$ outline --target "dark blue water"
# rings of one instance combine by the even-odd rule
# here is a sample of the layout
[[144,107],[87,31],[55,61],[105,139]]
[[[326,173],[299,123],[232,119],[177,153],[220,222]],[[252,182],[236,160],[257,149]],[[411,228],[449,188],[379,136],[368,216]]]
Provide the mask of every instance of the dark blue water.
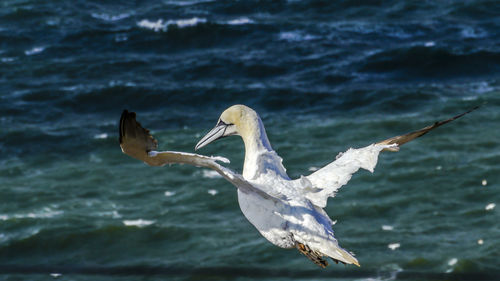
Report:
[[[2,280],[44,280],[54,278],[73,280],[154,279],[184,280],[321,279],[366,280],[494,280],[500,278],[499,241],[500,124],[500,2],[494,1],[195,1],[6,1],[0,2],[0,272]],[[295,251],[279,249],[264,240],[240,212],[234,188],[212,172],[187,166],[151,168],[122,154],[118,145],[117,124],[123,108],[138,112],[138,120],[155,134],[162,149],[192,152],[197,140],[212,127],[225,107],[239,103],[248,105],[260,113],[274,148],[282,157],[291,177],[303,176],[333,160],[337,153],[351,147],[358,147],[429,125],[478,105],[482,108],[403,147],[401,152],[381,155],[374,175],[362,170],[330,201],[326,210],[337,223],[334,229],[341,245],[355,253],[362,267],[334,265],[323,271]],[[199,152],[230,157],[233,170],[242,171],[243,143],[236,137],[217,142]]]

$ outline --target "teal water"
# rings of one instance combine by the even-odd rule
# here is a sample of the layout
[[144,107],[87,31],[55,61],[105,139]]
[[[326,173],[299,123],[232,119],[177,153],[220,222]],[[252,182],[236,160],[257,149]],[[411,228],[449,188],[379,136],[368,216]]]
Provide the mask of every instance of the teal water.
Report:
[[[157,1],[110,3],[24,0],[1,2],[0,18],[0,280],[254,280],[496,280],[500,277],[499,243],[500,121],[500,21],[496,12],[500,8],[495,1],[424,3],[409,1],[392,1],[376,4],[363,1],[324,2],[320,1],[233,2],[219,1]],[[262,238],[239,210],[235,188],[208,170],[185,166],[149,167],[121,153],[118,143],[118,120],[123,109],[137,112],[139,121],[159,139],[160,149],[192,152],[196,143],[216,122],[223,109],[237,103],[247,104],[260,113],[274,149],[282,156],[289,175],[294,179],[334,160],[337,153],[420,128],[480,105],[480,109],[402,147],[401,152],[381,154],[374,175],[362,170],[328,203],[327,212],[338,223],[333,227],[341,246],[355,253],[362,268],[333,264],[323,271],[294,250],[279,249]],[[230,137],[205,147],[199,153],[228,157],[231,169],[242,171],[243,143],[238,137]]]

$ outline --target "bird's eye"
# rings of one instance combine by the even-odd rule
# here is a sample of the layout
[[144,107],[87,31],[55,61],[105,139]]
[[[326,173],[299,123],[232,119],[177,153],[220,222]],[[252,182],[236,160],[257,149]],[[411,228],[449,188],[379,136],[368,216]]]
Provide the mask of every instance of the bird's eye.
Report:
[[235,124],[229,123],[229,124],[225,122],[220,119],[219,120],[216,126],[222,126],[220,125],[229,126],[233,125]]

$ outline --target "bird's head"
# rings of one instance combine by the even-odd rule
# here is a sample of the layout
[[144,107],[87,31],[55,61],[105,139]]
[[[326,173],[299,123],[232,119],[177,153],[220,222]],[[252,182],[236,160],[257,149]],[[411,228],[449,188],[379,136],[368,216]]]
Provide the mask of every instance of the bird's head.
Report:
[[221,115],[215,127],[200,140],[195,147],[195,151],[218,139],[228,136],[235,135],[241,135],[244,139],[246,135],[253,133],[253,130],[256,130],[255,124],[259,124],[259,118],[256,112],[252,109],[244,105],[233,105],[225,110]]

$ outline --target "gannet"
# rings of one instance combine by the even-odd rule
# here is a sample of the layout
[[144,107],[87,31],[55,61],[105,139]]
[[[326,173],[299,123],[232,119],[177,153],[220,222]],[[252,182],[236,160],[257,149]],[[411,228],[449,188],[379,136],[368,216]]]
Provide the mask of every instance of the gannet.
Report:
[[398,151],[400,146],[472,111],[477,107],[454,117],[406,134],[394,137],[356,149],[351,148],[337,156],[334,161],[309,175],[294,179],[289,178],[279,156],[272,148],[266,133],[262,120],[254,110],[244,105],[235,105],[226,109],[221,115],[215,127],[204,136],[195,146],[195,151],[216,140],[233,135],[239,135],[243,140],[245,148],[245,156],[242,174],[235,173],[217,162],[230,163],[225,157],[212,157],[191,153],[169,151],[157,152],[158,143],[149,132],[136,121],[136,113],[125,110],[121,116],[119,132],[121,149],[125,154],[142,161],[151,166],[159,166],[178,163],[210,168],[216,171],[237,188],[239,205],[244,215],[257,230],[271,243],[282,248],[295,248],[320,267],[325,267],[329,264],[324,257],[329,257],[337,263],[360,265],[354,254],[340,247],[332,229],[333,222],[324,210],[328,197],[334,197],[339,188],[347,183],[353,174],[361,168],[373,173],[380,151]]

